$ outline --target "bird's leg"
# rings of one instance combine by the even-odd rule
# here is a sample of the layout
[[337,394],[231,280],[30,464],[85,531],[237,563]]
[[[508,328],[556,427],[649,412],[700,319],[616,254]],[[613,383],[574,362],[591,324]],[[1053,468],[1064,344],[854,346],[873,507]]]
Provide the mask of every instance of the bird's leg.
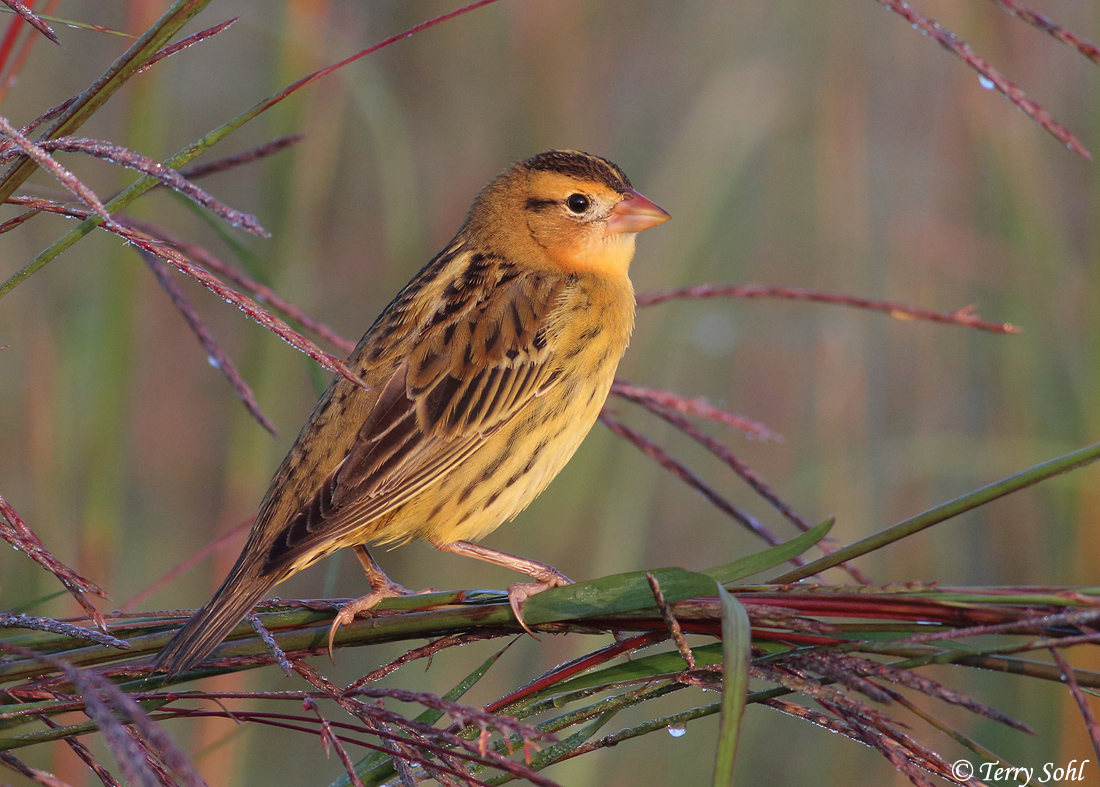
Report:
[[[352,622],[358,613],[368,610],[386,598],[414,595],[419,591],[412,591],[392,581],[384,572],[364,545],[355,545],[353,549],[362,566],[368,582],[372,589],[370,593],[343,606],[335,618],[330,628],[328,643],[329,655],[333,658],[333,643],[335,635],[339,628]],[[430,589],[418,592],[431,592]]]
[[449,543],[433,543],[439,550],[475,558],[525,574],[536,580],[534,583],[516,583],[508,587],[509,603],[515,617],[522,627],[530,634],[535,635],[522,619],[521,610],[523,602],[529,597],[546,590],[572,584],[571,580],[550,565],[462,540]]

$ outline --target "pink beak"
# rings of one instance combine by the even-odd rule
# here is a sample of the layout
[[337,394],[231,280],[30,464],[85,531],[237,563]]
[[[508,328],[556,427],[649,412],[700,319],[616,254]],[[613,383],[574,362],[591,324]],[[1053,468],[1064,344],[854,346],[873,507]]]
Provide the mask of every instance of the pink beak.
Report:
[[624,197],[612,210],[606,222],[606,231],[608,235],[619,233],[635,233],[660,224],[671,218],[669,214],[653,202],[636,191],[630,190]]

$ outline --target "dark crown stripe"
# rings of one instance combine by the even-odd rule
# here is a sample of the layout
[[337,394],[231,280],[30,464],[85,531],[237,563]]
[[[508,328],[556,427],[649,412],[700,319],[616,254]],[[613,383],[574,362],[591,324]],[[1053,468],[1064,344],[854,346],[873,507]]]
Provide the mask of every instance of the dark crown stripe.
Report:
[[582,152],[553,150],[539,154],[520,163],[524,167],[531,171],[549,171],[597,181],[618,192],[623,193],[632,189],[632,185],[624,172],[615,164],[603,158]]

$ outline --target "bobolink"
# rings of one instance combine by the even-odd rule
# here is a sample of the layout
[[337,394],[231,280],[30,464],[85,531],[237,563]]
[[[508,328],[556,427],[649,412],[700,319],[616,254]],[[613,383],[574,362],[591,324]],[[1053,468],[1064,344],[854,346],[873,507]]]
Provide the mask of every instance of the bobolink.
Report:
[[347,362],[371,389],[367,391],[336,375],[275,475],[239,559],[211,601],[188,622],[159,655],[156,668],[171,675],[190,668],[207,655],[274,585],[341,548],[354,547],[373,591],[342,609],[331,631],[384,598],[407,593],[383,573],[364,546],[424,539],[443,551],[471,556],[527,574],[536,582],[510,586],[509,599],[518,619],[522,602],[532,594],[570,581],[551,566],[472,544],[524,509],[562,469],[598,417],[632,330],[635,300],[628,272],[638,232],[667,220],[669,214],[635,191],[623,171],[603,158],[574,151],[548,151],[513,165],[481,190],[454,239],[406,285],[365,334]]

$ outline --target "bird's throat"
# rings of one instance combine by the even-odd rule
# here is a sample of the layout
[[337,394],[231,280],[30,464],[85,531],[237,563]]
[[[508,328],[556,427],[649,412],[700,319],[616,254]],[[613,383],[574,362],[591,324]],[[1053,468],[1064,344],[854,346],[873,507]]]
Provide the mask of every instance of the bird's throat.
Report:
[[635,233],[620,233],[607,236],[595,242],[586,243],[582,245],[563,248],[554,255],[556,263],[564,270],[574,272],[582,272],[605,276],[626,277],[635,249]]

